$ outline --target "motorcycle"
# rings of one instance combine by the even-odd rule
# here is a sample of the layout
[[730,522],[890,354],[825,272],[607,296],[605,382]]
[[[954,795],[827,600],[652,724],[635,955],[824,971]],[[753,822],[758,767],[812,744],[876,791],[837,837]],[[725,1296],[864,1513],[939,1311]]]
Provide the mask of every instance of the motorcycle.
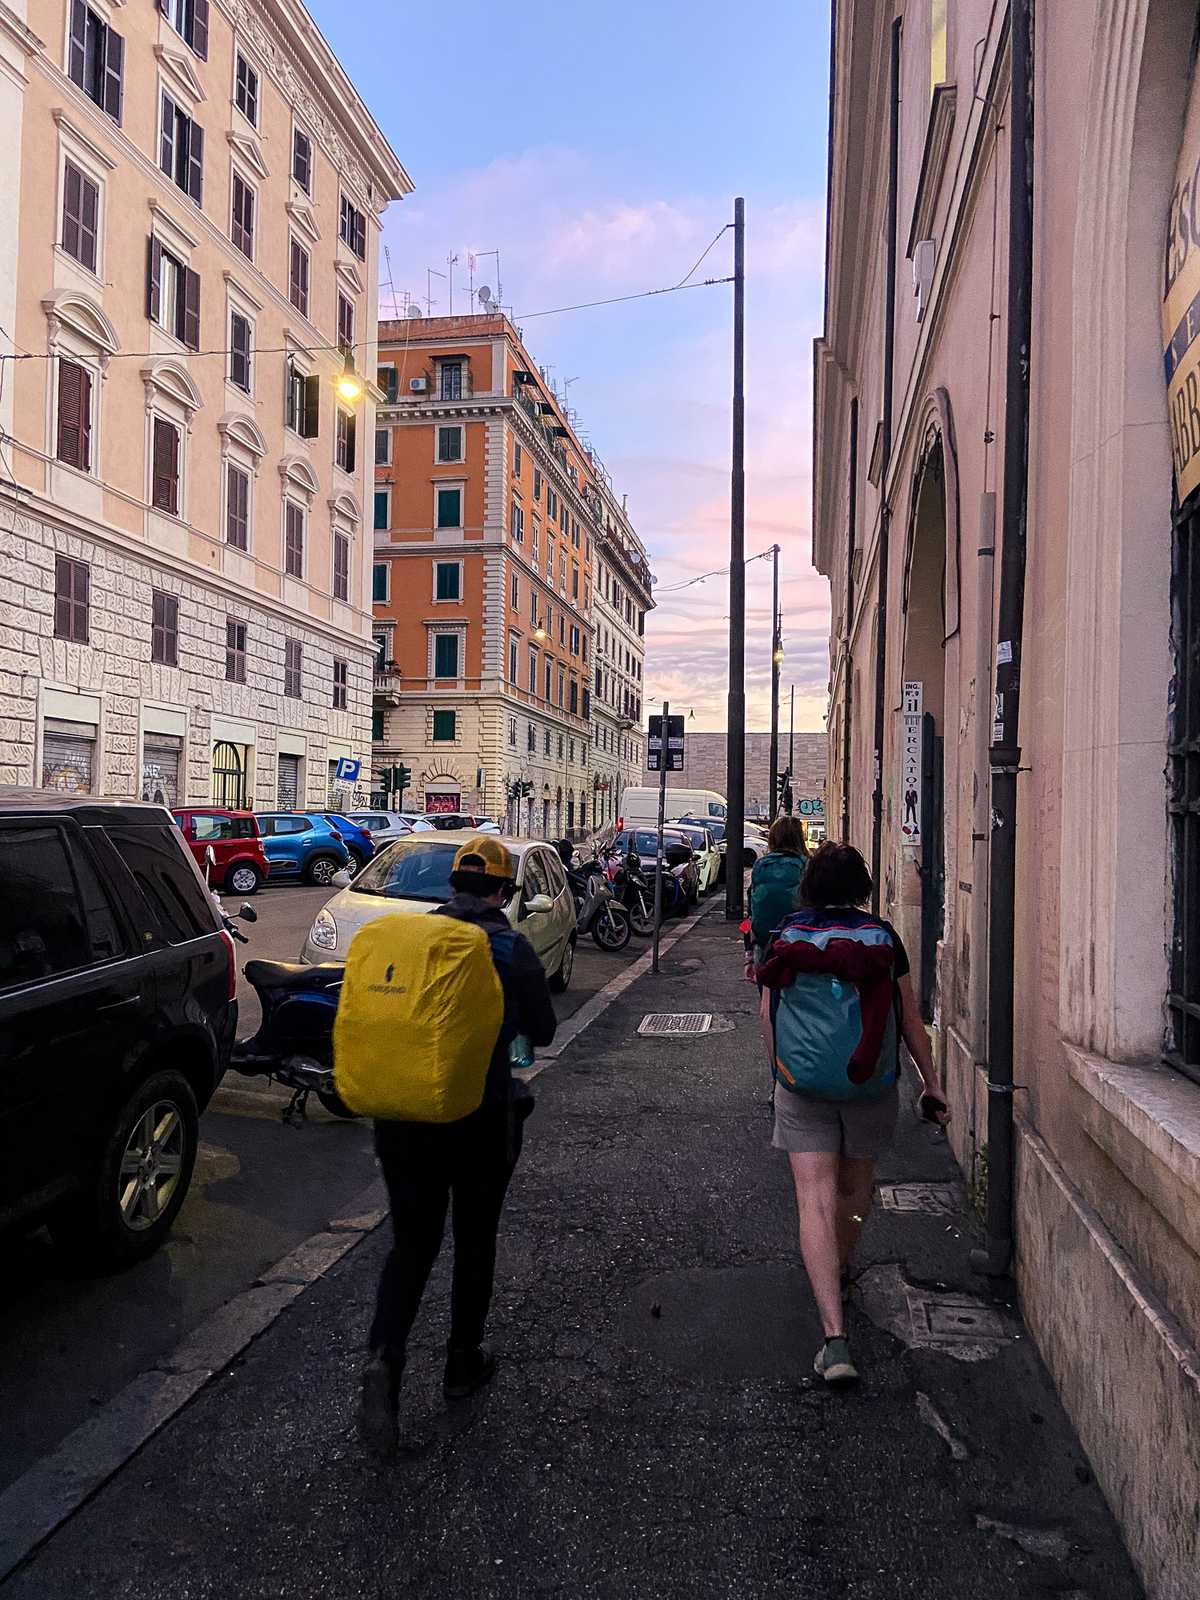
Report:
[[599,948],[611,952],[619,951],[629,943],[631,934],[630,919],[625,909],[616,899],[609,885],[604,865],[598,855],[580,869],[572,865],[573,847],[568,840],[562,840],[556,846],[575,899],[578,935],[590,935]]
[[[314,966],[261,960],[247,961],[243,973],[258,995],[262,1013],[258,1029],[252,1036],[235,1041],[229,1067],[240,1075],[250,1077],[261,1075],[294,1091],[282,1114],[283,1122],[294,1125],[304,1122],[309,1094],[315,1093],[322,1106],[333,1115],[347,1120],[356,1117],[335,1091],[333,1072],[333,1029],[344,968],[330,964]],[[213,897],[226,932],[238,943],[249,943],[214,892]],[[258,919],[254,908],[244,903],[236,914],[240,920],[253,923]]]
[[652,884],[643,871],[640,859],[635,851],[631,850],[623,861],[615,858],[612,873],[614,890],[627,912],[633,932],[642,937],[651,937],[654,929],[654,892]]

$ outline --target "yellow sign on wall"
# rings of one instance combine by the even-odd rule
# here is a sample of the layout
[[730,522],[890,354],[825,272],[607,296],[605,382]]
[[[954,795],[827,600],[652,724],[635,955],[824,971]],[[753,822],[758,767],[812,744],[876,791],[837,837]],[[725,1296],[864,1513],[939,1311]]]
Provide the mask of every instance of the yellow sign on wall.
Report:
[[1164,270],[1163,328],[1164,356],[1175,479],[1180,503],[1200,484],[1200,73],[1194,77],[1168,221]]

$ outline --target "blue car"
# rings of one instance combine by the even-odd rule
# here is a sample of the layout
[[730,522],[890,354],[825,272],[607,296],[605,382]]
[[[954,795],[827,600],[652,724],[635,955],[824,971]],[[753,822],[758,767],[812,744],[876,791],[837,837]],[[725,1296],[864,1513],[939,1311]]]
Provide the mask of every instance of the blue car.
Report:
[[322,814],[287,812],[257,813],[263,848],[270,863],[271,883],[294,880],[317,886],[329,886],[336,871],[352,865],[351,855],[341,834]]
[[376,854],[376,844],[370,832],[364,827],[343,814],[333,813],[308,813],[314,817],[326,821],[341,835],[351,856],[351,870],[356,873]]

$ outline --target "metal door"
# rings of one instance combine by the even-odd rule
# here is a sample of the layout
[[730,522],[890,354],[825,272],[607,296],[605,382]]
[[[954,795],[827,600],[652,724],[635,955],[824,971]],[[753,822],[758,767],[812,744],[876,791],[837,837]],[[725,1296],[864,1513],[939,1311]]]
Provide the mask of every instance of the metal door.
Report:
[[922,722],[921,919],[920,1010],[925,1021],[933,1021],[936,990],[936,968],[937,946],[944,932],[945,875],[944,844],[944,739],[937,733],[935,717],[925,712]]
[[142,783],[141,796],[143,800],[174,808],[181,803],[180,773],[182,746],[182,738],[166,735],[147,735],[143,749]]
[[293,811],[299,809],[300,791],[300,756],[292,754],[279,754],[278,761],[277,802],[281,810]]

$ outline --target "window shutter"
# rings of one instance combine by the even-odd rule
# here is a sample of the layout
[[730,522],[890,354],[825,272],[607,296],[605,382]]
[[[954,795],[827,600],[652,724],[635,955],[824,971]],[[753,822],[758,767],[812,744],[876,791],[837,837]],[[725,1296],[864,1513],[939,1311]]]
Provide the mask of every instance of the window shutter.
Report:
[[345,468],[346,472],[351,473],[355,472],[356,456],[356,424],[357,420],[355,414],[349,414],[346,419],[346,442],[345,453],[346,457]]
[[78,258],[94,272],[97,264],[98,210],[99,187],[85,176],[80,174],[81,209],[79,223],[81,251]]
[[78,418],[80,445],[80,455],[79,466],[86,471],[90,470],[90,444],[91,396],[92,378],[86,368],[79,367],[80,380]]
[[160,418],[154,418],[152,503],[155,507],[173,513],[178,509],[178,435],[174,426]]
[[189,129],[187,175],[187,192],[198,205],[202,205],[203,161],[203,129],[193,121],[188,124]]
[[63,248],[76,259],[82,259],[82,173],[68,162],[65,166],[65,177],[62,240]]
[[208,58],[209,21],[209,0],[193,0],[192,31],[190,42],[195,54],[202,59]]
[[320,381],[318,374],[304,378],[304,403],[302,436],[306,438],[317,438],[319,433],[319,415]]
[[156,323],[160,321],[160,283],[162,247],[157,238],[151,234],[148,245],[147,292],[147,315],[150,320]]
[[110,27],[105,32],[104,109],[119,125],[122,118],[123,94],[123,68],[124,40]]
[[170,97],[165,91],[162,95],[160,148],[160,169],[173,179],[175,174],[175,153],[176,109]]
[[231,319],[231,379],[234,384],[248,391],[250,386],[250,323],[238,313],[234,313]]
[[57,452],[58,460],[77,467],[82,466],[81,455],[80,405],[83,371],[78,364],[60,358],[59,367]]
[[200,278],[196,272],[188,268],[183,268],[182,274],[183,284],[183,341],[190,349],[198,350],[200,346]]
[[69,77],[81,88],[86,88],[86,26],[87,10],[83,0],[72,0],[70,27],[69,60]]

